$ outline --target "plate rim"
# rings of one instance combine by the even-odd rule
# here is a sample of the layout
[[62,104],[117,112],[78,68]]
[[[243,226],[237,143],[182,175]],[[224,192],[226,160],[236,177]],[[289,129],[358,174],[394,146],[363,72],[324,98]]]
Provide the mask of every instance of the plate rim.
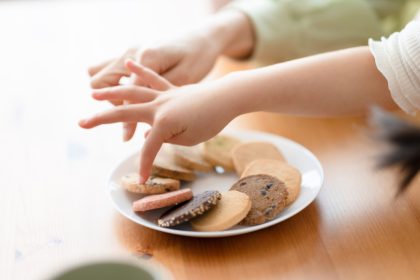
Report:
[[292,140],[280,135],[249,129],[228,129],[220,133],[235,136],[234,134],[247,133],[263,135],[264,137],[275,138],[279,138],[291,145],[295,145],[305,152],[307,156],[311,157],[320,172],[320,184],[313,198],[300,206],[294,211],[284,216],[280,219],[275,219],[261,224],[233,230],[204,232],[179,230],[168,228],[160,227],[157,225],[142,224],[123,211],[116,203],[112,196],[112,179],[116,171],[126,160],[134,155],[133,153],[118,162],[114,167],[106,182],[108,196],[116,210],[126,218],[141,226],[158,231],[170,234],[181,236],[201,238],[216,238],[240,235],[261,230],[282,222],[296,215],[302,211],[315,201],[324,185],[324,170],[320,161],[308,148]]

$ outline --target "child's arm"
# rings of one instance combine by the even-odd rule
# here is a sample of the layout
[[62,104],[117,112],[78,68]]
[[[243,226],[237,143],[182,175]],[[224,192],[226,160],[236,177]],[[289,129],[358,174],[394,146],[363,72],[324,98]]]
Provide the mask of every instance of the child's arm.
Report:
[[98,100],[113,100],[121,98],[137,104],[116,107],[110,110],[81,121],[80,125],[84,128],[90,128],[103,124],[118,122],[145,122],[153,126],[147,136],[141,154],[140,174],[143,181],[148,178],[154,158],[164,142],[185,145],[193,145],[211,138],[225,127],[235,116],[254,111],[268,111],[293,114],[321,116],[327,116],[362,113],[373,103],[387,108],[395,106],[389,94],[386,82],[375,66],[374,60],[367,47],[362,47],[314,56],[255,70],[234,73],[215,81],[171,89],[167,91],[159,91],[137,86],[114,87],[94,91],[93,97]]
[[230,87],[231,95],[241,95],[237,100],[241,113],[256,111],[269,111],[290,114],[314,116],[332,116],[362,114],[373,104],[379,105],[386,108],[392,108],[396,106],[390,95],[386,80],[378,70],[372,55],[367,47],[359,47],[317,55],[251,71],[245,71],[239,74],[233,74],[230,80],[235,80]]

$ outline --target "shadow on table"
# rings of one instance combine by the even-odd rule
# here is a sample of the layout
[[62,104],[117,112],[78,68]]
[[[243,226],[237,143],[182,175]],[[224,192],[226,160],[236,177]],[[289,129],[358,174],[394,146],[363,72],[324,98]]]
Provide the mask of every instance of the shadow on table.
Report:
[[318,231],[321,220],[316,202],[314,202],[303,211],[294,217],[272,227],[255,232],[237,236],[221,238],[196,238],[177,236],[155,231],[136,224],[120,215],[115,218],[115,225],[118,237],[125,247],[134,254],[146,259],[155,258],[169,267],[188,264],[189,269],[196,267],[210,267],[220,265],[229,267],[246,263],[246,267],[251,271],[253,266],[257,267],[266,266],[275,270],[281,263],[281,270],[292,268],[288,263],[305,263],[306,259],[312,262],[316,262],[314,255],[321,256],[324,252]]

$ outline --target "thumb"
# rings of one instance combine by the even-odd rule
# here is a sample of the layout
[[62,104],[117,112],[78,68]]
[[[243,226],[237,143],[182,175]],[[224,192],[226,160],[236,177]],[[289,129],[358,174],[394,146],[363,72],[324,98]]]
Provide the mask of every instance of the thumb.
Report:
[[140,158],[139,183],[143,183],[147,180],[151,173],[153,163],[155,159],[158,152],[163,144],[164,138],[159,128],[152,128],[147,138],[146,138],[140,154]]

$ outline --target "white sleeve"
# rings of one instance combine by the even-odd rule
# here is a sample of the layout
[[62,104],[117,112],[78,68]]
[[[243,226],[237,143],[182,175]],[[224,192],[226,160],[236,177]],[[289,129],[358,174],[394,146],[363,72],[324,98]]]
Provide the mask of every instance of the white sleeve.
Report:
[[375,59],[376,65],[379,70],[387,80],[389,89],[392,97],[399,107],[408,113],[415,114],[420,108],[420,21],[412,21],[400,32],[394,33],[388,38],[383,38],[379,41],[369,40],[369,48]]

